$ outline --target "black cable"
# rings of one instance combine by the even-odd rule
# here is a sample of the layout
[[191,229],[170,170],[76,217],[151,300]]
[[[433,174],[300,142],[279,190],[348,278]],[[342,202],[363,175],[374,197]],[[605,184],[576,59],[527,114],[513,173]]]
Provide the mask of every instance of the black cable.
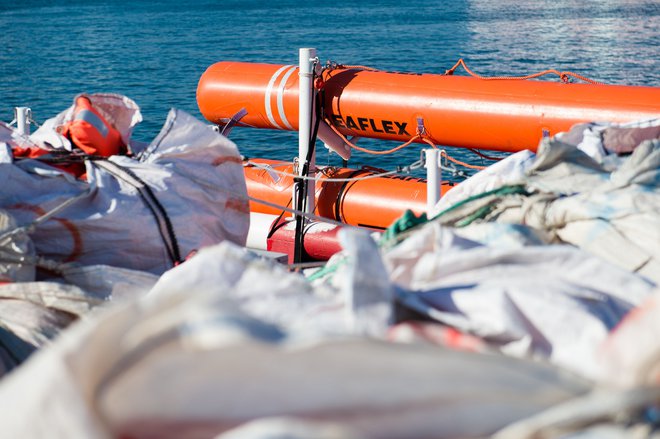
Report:
[[[116,178],[119,178],[136,188],[145,205],[151,212],[157,224],[159,233],[172,264],[175,265],[181,262],[180,250],[177,238],[171,221],[165,209],[148,185],[139,177],[129,169],[116,163],[105,160],[95,160],[104,164],[103,168]],[[133,181],[131,179],[137,180],[137,184]]]
[[[323,111],[323,98],[322,100],[323,89],[315,94],[313,98],[314,112],[310,114],[310,126],[312,125],[313,117],[316,117],[314,128],[310,134],[309,145],[307,153],[300,175],[306,177],[309,175],[309,166],[315,150],[315,146],[319,127]],[[298,263],[303,262],[304,248],[304,218],[301,214],[296,214],[296,222],[293,263]],[[298,188],[297,192],[298,196],[296,210],[302,212],[306,211],[306,207],[308,186],[308,179],[295,178],[294,181]],[[316,77],[315,70],[312,73],[312,84],[314,84]]]
[[[278,217],[277,218],[272,224],[272,226],[267,236],[267,239],[270,239],[274,234],[276,232],[285,225],[288,223],[286,221],[282,221],[282,219],[286,212],[286,210],[282,210]],[[291,200],[290,198],[285,207],[289,207],[289,206],[292,202],[292,198]]]

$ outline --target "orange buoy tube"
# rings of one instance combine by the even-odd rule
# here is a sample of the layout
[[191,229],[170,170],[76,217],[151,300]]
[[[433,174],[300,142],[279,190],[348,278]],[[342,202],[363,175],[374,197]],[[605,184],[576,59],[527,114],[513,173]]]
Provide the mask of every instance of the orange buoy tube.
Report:
[[[355,181],[345,182],[325,181],[329,178],[347,178],[373,176],[377,171],[366,169],[332,168],[322,168],[316,173],[322,177],[315,184],[315,214],[348,224],[376,229],[385,229],[408,209],[418,214],[426,212],[426,180],[414,177],[390,175]],[[249,196],[290,208],[294,181],[292,176],[279,174],[259,167],[247,165],[244,169]],[[271,166],[274,170],[292,174],[293,168],[292,163],[273,160],[259,159],[251,159],[253,163]],[[250,200],[250,212],[279,215],[282,211]],[[452,187],[449,183],[442,185],[441,190],[443,194]]]
[[[325,117],[344,135],[406,141],[417,133],[418,120],[423,121],[424,136],[434,144],[515,152],[524,149],[535,150],[545,130],[550,135],[567,130],[576,123],[592,121],[624,122],[658,117],[660,113],[660,88],[652,87],[549,82],[526,80],[486,80],[469,77],[375,71],[352,69],[334,69],[323,74]],[[232,62],[219,62],[209,67],[200,79],[197,90],[197,100],[200,111],[210,122],[223,123],[244,107],[248,113],[240,122],[253,127],[293,130],[298,129],[298,72],[296,66]]]

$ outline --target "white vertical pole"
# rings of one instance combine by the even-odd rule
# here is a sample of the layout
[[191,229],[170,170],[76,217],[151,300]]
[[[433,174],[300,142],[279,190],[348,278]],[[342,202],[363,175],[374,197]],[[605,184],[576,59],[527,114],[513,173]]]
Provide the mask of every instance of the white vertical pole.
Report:
[[16,107],[15,109],[17,125],[17,131],[21,134],[26,136],[30,134],[30,119],[31,109],[28,107]]
[[[298,171],[300,176],[307,160],[307,156],[310,146],[310,140],[312,129],[314,123],[313,92],[313,66],[316,55],[316,49],[312,48],[299,48],[299,162]],[[313,180],[308,182],[307,203],[306,211],[311,214],[314,210],[315,194],[315,185]],[[315,153],[314,153],[309,164],[309,176],[314,178],[315,160]]]
[[425,165],[427,173],[427,213],[430,213],[433,208],[440,198],[441,190],[441,170],[439,166],[439,151],[436,149],[425,149]]

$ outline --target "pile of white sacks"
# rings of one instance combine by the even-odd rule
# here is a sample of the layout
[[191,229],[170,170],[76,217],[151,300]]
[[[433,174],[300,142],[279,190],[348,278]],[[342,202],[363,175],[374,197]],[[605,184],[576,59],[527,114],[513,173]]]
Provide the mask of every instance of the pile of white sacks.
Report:
[[[14,205],[27,202],[21,194],[1,196],[0,241],[2,260],[0,273],[9,283],[0,286],[0,347],[7,369],[23,362],[0,381],[0,424],[6,437],[249,438],[392,438],[645,437],[653,435],[658,416],[660,368],[660,160],[659,121],[627,126],[586,125],[564,137],[544,140],[536,156],[527,152],[513,155],[457,186],[436,206],[436,219],[386,235],[379,241],[359,230],[342,231],[344,250],[319,271],[300,274],[244,250],[248,219],[239,155],[234,144],[182,112],[172,112],[161,135],[145,149],[151,159],[109,158],[131,169],[151,186],[169,213],[182,256],[197,248],[198,253],[172,269],[165,242],[153,219],[141,200],[131,205],[136,189],[102,173],[106,169],[88,161],[87,175],[94,175],[80,193],[69,187],[46,164],[4,161],[2,173],[13,166],[30,178],[52,178],[53,205],[42,206],[45,213],[56,206],[59,187],[84,198],[58,212],[56,217],[74,224],[84,238],[99,233],[105,243],[84,248],[69,262],[72,247],[48,242],[63,233],[63,221],[22,216]],[[607,153],[604,130],[646,129],[644,138],[622,156]],[[110,225],[95,227],[105,215],[114,215]],[[5,134],[0,144],[26,140]],[[35,267],[51,277],[36,282]]]

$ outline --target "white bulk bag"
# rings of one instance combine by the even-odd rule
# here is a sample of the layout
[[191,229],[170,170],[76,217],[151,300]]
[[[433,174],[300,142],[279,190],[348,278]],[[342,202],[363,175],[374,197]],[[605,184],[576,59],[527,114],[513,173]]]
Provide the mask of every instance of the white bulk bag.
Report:
[[69,199],[82,194],[81,199],[38,227],[31,235],[38,255],[60,262],[78,262],[85,265],[103,264],[160,274],[188,255],[191,251],[226,240],[244,245],[249,225],[249,207],[240,156],[235,144],[184,112],[172,109],[160,134],[137,159],[125,156],[113,156],[106,160],[86,162],[87,182],[75,179],[72,175],[37,160],[27,159],[11,162],[11,156],[1,155],[0,170],[0,206],[16,218],[19,225],[29,224],[40,215]]

